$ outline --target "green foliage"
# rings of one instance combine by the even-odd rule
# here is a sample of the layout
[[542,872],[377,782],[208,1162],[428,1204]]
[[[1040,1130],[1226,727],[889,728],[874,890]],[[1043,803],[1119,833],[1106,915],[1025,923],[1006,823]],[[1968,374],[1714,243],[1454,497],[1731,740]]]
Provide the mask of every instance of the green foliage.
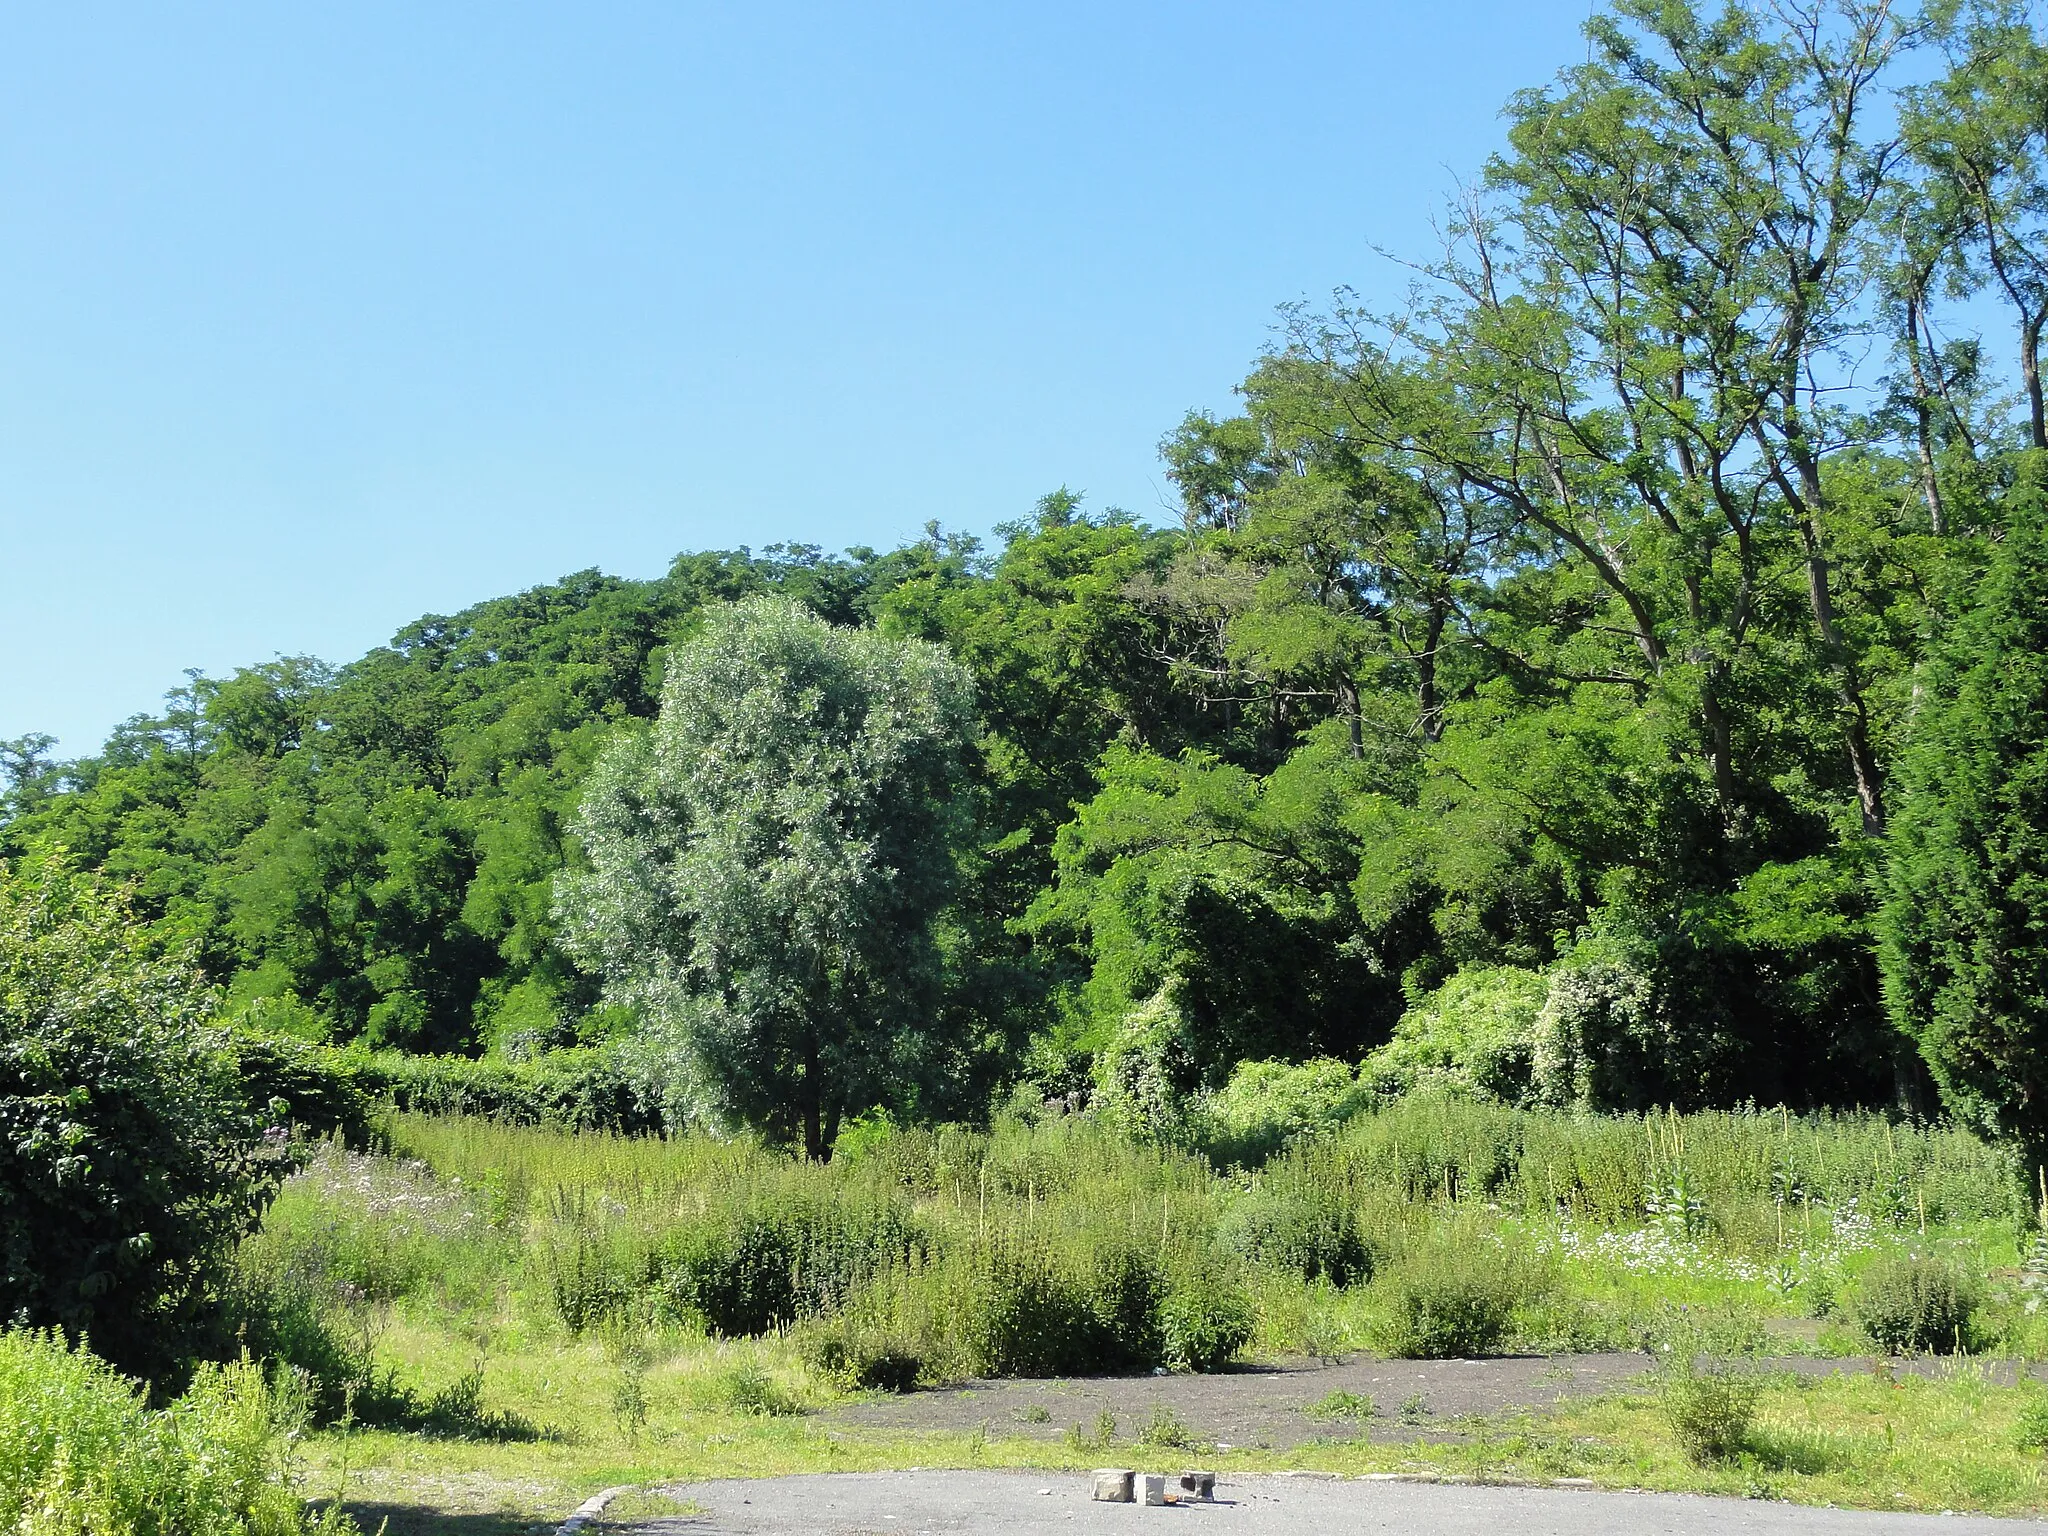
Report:
[[788,602],[756,598],[709,614],[702,632],[673,656],[653,734],[624,738],[604,756],[585,798],[579,832],[591,869],[565,881],[559,904],[575,947],[673,1050],[704,1115],[800,1141],[812,1158],[828,1156],[840,1120],[878,1102],[905,1102],[917,1084],[942,1085],[945,1050],[936,1022],[944,975],[933,923],[951,891],[967,802],[959,792],[973,726],[971,680],[936,646],[832,627]]
[[2015,1443],[2021,1450],[2048,1451],[2048,1398],[2037,1392],[2022,1408],[2017,1417],[2014,1436]]
[[1677,1352],[1661,1361],[1658,1376],[1661,1404],[1681,1449],[1694,1462],[1704,1464],[1729,1460],[1748,1448],[1762,1383],[1759,1374],[1750,1363]]
[[316,1048],[289,1036],[251,1037],[237,1034],[228,1040],[247,1101],[273,1123],[289,1126],[300,1134],[320,1139],[336,1134],[359,1149],[376,1139],[374,1094],[389,1085],[362,1069],[359,1059]]
[[2007,527],[1964,612],[1949,622],[1929,656],[1901,770],[1902,800],[1890,842],[1890,895],[1884,921],[1886,995],[1899,1027],[1915,1039],[1952,1107],[1972,1124],[2020,1139],[2037,1162],[2048,1148],[2048,953],[2037,915],[2048,894],[2048,612],[2048,502],[2041,487],[2048,463],[2036,454],[2007,506]]
[[727,1335],[757,1334],[841,1308],[859,1286],[887,1267],[922,1252],[927,1242],[903,1202],[886,1196],[862,1198],[851,1192],[785,1188],[770,1197],[670,1233],[662,1242],[660,1286],[666,1306],[676,1314],[699,1319],[714,1332]]
[[[387,1074],[401,1101],[624,1127],[723,1118],[826,1153],[837,1123],[883,1107],[915,1119],[974,1118],[1018,1086],[1247,1162],[1355,1113],[1346,1088],[1228,1088],[1242,1063],[1370,1062],[1366,1088],[1603,1110],[1774,1104],[1950,1112],[2037,1150],[2048,1145],[2038,1061],[2041,472],[2048,204],[2039,22],[2005,4],[1814,15],[1618,0],[1589,19],[1584,61],[1507,103],[1507,130],[1408,315],[1296,310],[1225,416],[1189,414],[1160,446],[1183,515],[1165,531],[1061,489],[1001,532],[998,552],[935,528],[897,550],[684,553],[653,582],[588,573],[415,623],[343,668],[290,657],[183,684],[72,764],[35,733],[0,744],[0,857],[57,851],[126,884],[166,948],[189,949],[243,1034],[428,1056],[532,1062],[564,1049],[617,1050],[621,1084],[521,1082],[446,1066]],[[2002,305],[2014,339],[1939,340],[1946,305]],[[1850,337],[1889,347],[1889,361],[1831,387]]]
[[1423,1090],[1483,1096],[1514,1104],[1529,1098],[1537,1024],[1549,994],[1549,980],[1542,974],[1510,966],[1461,969],[1402,1015],[1389,1042],[1368,1055],[1360,1076],[1383,1094]]
[[0,1527],[28,1536],[346,1536],[356,1527],[338,1512],[316,1516],[305,1510],[290,1474],[289,1449],[303,1412],[285,1383],[273,1386],[250,1364],[204,1367],[181,1398],[161,1411],[150,1412],[139,1389],[94,1356],[51,1335],[10,1329],[0,1335]]
[[1378,1411],[1373,1399],[1368,1395],[1339,1390],[1334,1390],[1309,1407],[1307,1411],[1311,1417],[1320,1419],[1341,1420],[1363,1423],[1373,1418]]
[[1176,1277],[1160,1303],[1161,1359],[1170,1369],[1213,1373],[1234,1359],[1253,1341],[1258,1317],[1252,1299],[1240,1281],[1224,1266],[1209,1266]]
[[1949,1259],[1913,1251],[1892,1251],[1877,1258],[1859,1277],[1854,1306],[1856,1319],[1875,1346],[1887,1354],[1961,1353],[1975,1346],[1975,1317],[1981,1301],[1981,1287],[1973,1277]]
[[405,1054],[400,1052],[332,1053],[326,1059],[367,1092],[414,1113],[477,1115],[514,1124],[539,1124],[624,1133],[645,1133],[665,1127],[671,1107],[661,1064],[636,1055],[627,1045],[564,1048],[515,1060]]
[[1350,1191],[1344,1184],[1303,1175],[1304,1171],[1284,1165],[1229,1204],[1218,1225],[1221,1241],[1248,1263],[1296,1274],[1306,1281],[1326,1280],[1340,1286],[1368,1279],[1372,1274],[1373,1258],[1358,1225]]
[[160,953],[119,895],[102,880],[54,860],[0,869],[0,1317],[88,1336],[103,1357],[130,1371],[160,1379],[174,1377],[202,1345],[238,1239],[253,1226],[282,1169],[282,1148],[266,1150],[227,1042],[207,1025],[214,997],[186,960]]
[[1517,1310],[1537,1299],[1543,1279],[1530,1262],[1488,1234],[1453,1227],[1437,1230],[1402,1253],[1379,1282],[1387,1295],[1388,1309],[1377,1339],[1380,1348],[1391,1357],[1429,1359],[1480,1357],[1498,1353],[1513,1332]]
[[1337,1059],[1321,1058],[1296,1064],[1273,1061],[1241,1062],[1221,1089],[1204,1097],[1196,1107],[1195,1137],[1214,1162],[1251,1166],[1299,1139],[1328,1134],[1372,1102],[1371,1091],[1360,1084],[1353,1068]]

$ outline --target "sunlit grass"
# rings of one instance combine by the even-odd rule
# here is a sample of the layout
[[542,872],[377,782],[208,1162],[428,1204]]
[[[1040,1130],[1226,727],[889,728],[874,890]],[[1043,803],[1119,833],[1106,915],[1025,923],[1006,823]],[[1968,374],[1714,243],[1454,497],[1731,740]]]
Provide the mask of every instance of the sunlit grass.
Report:
[[[481,1370],[480,1424],[517,1427],[497,1438],[329,1427],[306,1442],[313,1494],[339,1492],[400,1536],[435,1532],[435,1515],[464,1515],[469,1536],[554,1521],[603,1486],[808,1471],[990,1465],[1084,1470],[1108,1450],[1012,1437],[996,1425],[927,1435],[857,1433],[832,1421],[845,1386],[804,1363],[805,1315],[755,1337],[719,1338],[675,1295],[663,1266],[742,1212],[771,1223],[812,1221],[803,1243],[854,1243],[837,1271],[854,1290],[802,1290],[800,1307],[861,1294],[863,1222],[895,1223],[919,1251],[960,1253],[1003,1236],[1082,1260],[1112,1241],[1225,1266],[1250,1297],[1253,1359],[1343,1356],[1384,1337],[1400,1266],[1453,1223],[1475,1248],[1497,1243],[1522,1277],[1508,1346],[1516,1350],[1637,1349],[1680,1309],[1763,1319],[1777,1353],[1865,1350],[1852,1309],[1861,1270],[1886,1251],[1937,1250],[1989,1280],[1983,1340],[2008,1356],[2048,1352],[2028,1273],[2032,1215],[2002,1158],[1957,1133],[1899,1129],[1865,1117],[1699,1116],[1675,1122],[1528,1117],[1466,1104],[1400,1106],[1255,1171],[1214,1172],[1198,1155],[1129,1143],[1081,1119],[872,1137],[859,1154],[819,1169],[746,1143],[621,1138],[401,1115],[391,1161],[328,1155],[279,1201],[250,1256],[342,1281],[338,1315],[415,1402],[428,1402]],[[1734,1461],[1702,1468],[1683,1458],[1653,1395],[1566,1404],[1555,1413],[1447,1424],[1464,1438],[1446,1445],[1327,1439],[1287,1453],[1241,1450],[1216,1458],[1227,1471],[1296,1467],[1684,1489],[1891,1508],[2041,1509],[2041,1453],[2018,1450],[2012,1428],[2029,1390],[1995,1386],[1967,1362],[1932,1381],[1857,1376],[1767,1387],[1752,1440]],[[1225,1217],[1241,1202],[1288,1190],[1355,1223],[1377,1273],[1342,1285],[1232,1252]],[[561,1257],[574,1242],[592,1303],[565,1312]],[[898,1294],[925,1282],[891,1271]]]

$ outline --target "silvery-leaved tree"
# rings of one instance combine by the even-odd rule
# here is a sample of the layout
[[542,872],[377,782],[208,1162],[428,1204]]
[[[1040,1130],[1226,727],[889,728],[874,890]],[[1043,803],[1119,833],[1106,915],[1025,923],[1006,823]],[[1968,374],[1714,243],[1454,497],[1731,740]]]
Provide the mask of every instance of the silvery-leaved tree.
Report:
[[612,744],[592,771],[576,827],[588,864],[559,881],[557,907],[574,953],[604,975],[610,994],[640,1011],[650,1036],[671,1051],[693,1110],[714,1122],[755,1129],[825,1158],[844,1114],[902,1101],[945,1054],[938,1039],[942,969],[935,927],[953,889],[957,851],[970,825],[965,777],[975,729],[971,679],[939,646],[829,625],[795,603],[758,597],[711,612],[698,635],[673,653],[657,722]]

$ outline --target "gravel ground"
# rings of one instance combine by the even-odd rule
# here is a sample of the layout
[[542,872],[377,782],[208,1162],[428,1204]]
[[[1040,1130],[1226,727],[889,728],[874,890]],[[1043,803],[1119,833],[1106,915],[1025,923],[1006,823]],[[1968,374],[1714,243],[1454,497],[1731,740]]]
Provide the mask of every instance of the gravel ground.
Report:
[[[1056,1380],[1001,1380],[851,1404],[824,1416],[828,1425],[861,1430],[968,1430],[987,1422],[991,1433],[1057,1440],[1077,1424],[1091,1435],[1102,1412],[1115,1417],[1120,1437],[1129,1438],[1161,1408],[1173,1413],[1203,1442],[1288,1449],[1311,1440],[1365,1436],[1385,1441],[1457,1438],[1452,1422],[1460,1417],[1550,1407],[1563,1398],[1595,1395],[1622,1388],[1645,1371],[1649,1362],[1640,1352],[1476,1360],[1410,1361],[1367,1358],[1200,1375]],[[1312,1410],[1334,1393],[1370,1398],[1377,1412],[1366,1421],[1317,1417]],[[1792,1358],[1771,1363],[1804,1374],[1868,1371],[1872,1360]],[[1939,1370],[1938,1361],[1901,1361],[1893,1367],[1901,1372]],[[2011,1361],[1985,1366],[2010,1376]]]
[[1918,1536],[2014,1536],[2048,1531],[2048,1524],[1977,1517],[1901,1515],[1686,1496],[1274,1476],[1237,1478],[1218,1484],[1216,1503],[1163,1508],[1092,1503],[1085,1478],[1069,1474],[986,1472],[912,1472],[816,1475],[678,1485],[663,1492],[690,1501],[695,1513],[590,1526],[591,1536],[753,1536],[800,1532],[812,1536],[922,1536],[926,1533],[997,1536],[1046,1531],[1085,1535],[1144,1536],[1175,1531],[1266,1536],[1398,1532],[1421,1536],[1717,1536]]

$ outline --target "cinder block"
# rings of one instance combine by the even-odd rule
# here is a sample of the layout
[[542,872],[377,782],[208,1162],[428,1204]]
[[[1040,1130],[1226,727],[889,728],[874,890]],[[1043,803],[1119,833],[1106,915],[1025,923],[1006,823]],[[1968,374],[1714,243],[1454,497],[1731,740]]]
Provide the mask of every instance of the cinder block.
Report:
[[1142,1474],[1137,1477],[1136,1502],[1148,1505],[1163,1506],[1166,1502],[1166,1477],[1161,1474]]
[[1093,1475],[1092,1500],[1100,1502],[1133,1502],[1133,1471],[1128,1469],[1097,1469]]
[[1213,1500],[1216,1476],[1214,1472],[1189,1469],[1182,1472],[1179,1479],[1179,1486],[1184,1498]]

